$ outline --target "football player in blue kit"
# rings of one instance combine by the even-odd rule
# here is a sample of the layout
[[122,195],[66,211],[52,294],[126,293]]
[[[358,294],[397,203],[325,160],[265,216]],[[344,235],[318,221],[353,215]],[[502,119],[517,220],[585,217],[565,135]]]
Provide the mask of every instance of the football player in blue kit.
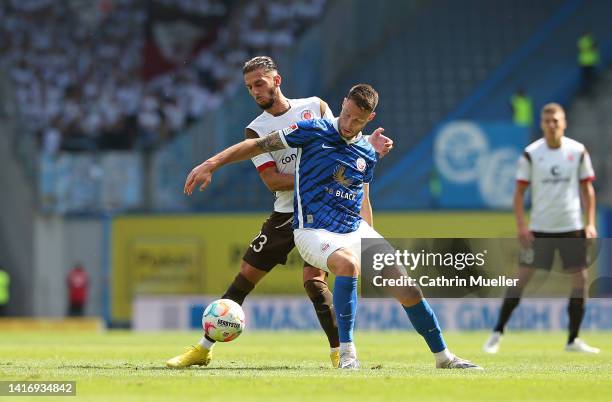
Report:
[[[294,203],[294,240],[302,258],[313,266],[335,274],[333,301],[336,311],[340,341],[340,369],[359,369],[359,363],[353,339],[353,331],[357,308],[357,280],[360,270],[360,250],[362,238],[383,238],[372,227],[372,210],[369,198],[369,186],[377,159],[374,149],[363,137],[362,130],[375,116],[378,94],[369,84],[359,84],[351,88],[343,102],[340,116],[335,120],[317,119],[297,122],[286,128],[259,139],[248,139],[232,146],[212,157],[194,168],[187,177],[183,191],[190,196],[199,184],[201,190],[205,189],[211,181],[213,172],[223,165],[251,158],[259,154],[292,147],[297,148]],[[446,346],[435,314],[417,286],[406,286],[401,293],[394,295],[402,305],[416,331],[423,337],[436,359],[436,368],[482,369],[476,365],[451,353]]]

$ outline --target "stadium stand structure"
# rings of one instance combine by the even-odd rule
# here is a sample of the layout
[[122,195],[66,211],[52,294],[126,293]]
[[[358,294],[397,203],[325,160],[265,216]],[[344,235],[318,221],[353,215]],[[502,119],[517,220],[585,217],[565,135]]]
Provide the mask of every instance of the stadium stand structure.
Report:
[[[322,21],[307,33],[291,54],[280,62],[283,74],[285,94],[294,97],[316,94],[327,100],[336,113],[339,109],[339,103],[349,87],[358,81],[371,83],[380,91],[381,97],[376,124],[383,124],[390,135],[397,139],[394,151],[377,169],[378,178],[400,161],[432,130],[434,126],[471,94],[507,59],[562,7],[565,2],[558,0],[546,0],[532,5],[513,0],[493,3],[482,0],[472,0],[460,3],[449,0],[435,0],[427,2],[417,2],[399,12],[392,3],[381,3],[370,19],[373,28],[338,31],[331,37],[331,27],[337,27],[338,13],[344,2],[331,3]],[[220,182],[232,181],[240,177],[240,194],[250,194],[239,206],[257,210],[267,203],[258,196],[266,197],[266,189],[247,171],[253,167],[243,165],[226,170]],[[235,204],[237,190],[224,188],[222,193],[214,191],[194,203],[209,210]],[[245,112],[255,110],[244,103],[243,113],[233,114],[234,121],[249,122],[250,118]],[[427,175],[428,169],[410,179],[416,187],[424,188],[423,175]],[[328,49],[342,55],[327,54],[325,49],[312,45],[325,38],[329,38]],[[403,207],[418,207],[427,196],[415,197],[413,205],[403,203]],[[236,96],[231,102],[249,102],[245,97]],[[394,208],[398,206],[377,202],[377,207]],[[232,131],[225,139],[230,141],[239,139]],[[368,10],[369,8],[353,4],[355,10]],[[384,29],[376,29],[378,23],[384,23]],[[366,37],[368,32],[376,32],[370,37]],[[347,43],[342,48],[334,44]]]
[[[518,86],[526,88],[537,108],[546,101],[556,100],[566,104],[574,96],[578,78],[575,42],[587,26],[599,41],[604,61],[612,42],[607,22],[612,6],[606,2],[574,0],[545,0],[528,3],[518,0],[499,1],[473,0],[462,1],[440,0],[405,2],[383,2],[372,8],[367,0],[339,0],[327,4],[324,15],[303,33],[288,53],[278,58],[284,79],[283,92],[290,98],[318,95],[328,101],[336,113],[348,87],[359,81],[372,83],[382,95],[377,120],[368,130],[382,124],[396,141],[395,150],[378,166],[372,196],[377,209],[429,208],[428,179],[433,166],[431,149],[436,128],[448,120],[465,119],[480,121],[510,120],[508,99]],[[144,209],[161,210],[267,210],[273,197],[261,182],[250,163],[238,164],[216,174],[210,191],[186,200],[180,190],[182,181],[191,167],[205,157],[241,139],[244,127],[260,111],[241,87],[236,92],[225,99],[221,108],[209,112],[186,129],[187,133],[171,140],[153,153],[151,177],[146,177]],[[595,168],[601,173],[601,158],[594,155]],[[588,139],[575,137],[589,145]],[[369,21],[366,26],[357,21]]]
[[[612,47],[612,35],[609,30],[609,15],[612,7],[610,3],[570,0],[563,3],[548,3],[522,4],[525,9],[520,12],[524,15],[535,12],[540,8],[552,11],[546,19],[543,12],[541,20],[533,26],[534,31],[526,38],[494,68],[490,70],[485,80],[474,85],[468,93],[455,100],[455,105],[438,116],[429,126],[429,133],[416,138],[409,149],[401,148],[395,157],[402,159],[389,168],[379,171],[374,197],[379,208],[398,208],[401,196],[397,187],[421,189],[421,193],[416,194],[409,200],[400,205],[415,207],[425,207],[428,196],[424,184],[433,164],[431,157],[435,129],[445,122],[452,120],[497,121],[510,119],[508,101],[512,93],[519,87],[526,88],[537,110],[546,102],[556,101],[566,105],[576,96],[579,83],[579,70],[576,59],[576,40],[584,31],[589,30],[597,37],[602,54],[602,62],[607,63]],[[589,139],[570,127],[567,134],[589,144]],[[599,159],[595,163],[598,170],[603,170]],[[478,49],[470,49],[472,54],[479,53]],[[573,117],[570,111],[568,118],[572,121]],[[481,51],[486,54],[487,50],[483,47]],[[493,35],[493,30],[485,35]],[[402,186],[393,185],[401,182]],[[491,44],[495,47],[496,40]],[[460,68],[456,65],[450,68]]]
[[609,2],[589,1],[569,1],[556,15],[545,29],[532,37],[526,47],[525,52],[519,54],[507,63],[513,69],[476,103],[475,101],[464,117],[477,120],[500,120],[508,117],[506,101],[517,87],[528,88],[533,101],[536,113],[545,103],[555,101],[567,107],[568,128],[567,135],[585,144],[591,153],[593,164],[598,177],[595,183],[599,198],[603,203],[610,202],[608,174],[612,168],[607,156],[612,146],[611,138],[612,128],[609,115],[612,105],[612,77],[609,71],[601,75],[595,85],[597,89],[591,97],[580,93],[580,72],[577,62],[576,42],[578,37],[586,31],[591,32],[597,40],[601,55],[601,62],[605,67],[612,59],[612,33],[609,28],[609,16],[612,11],[612,6]]
[[484,0],[473,0],[458,2],[450,0],[436,0],[428,3],[404,29],[393,36],[391,41],[377,53],[373,53],[365,60],[361,60],[349,79],[339,79],[335,85],[324,93],[328,99],[342,99],[348,87],[357,80],[372,83],[379,91],[381,98],[378,113],[380,124],[384,124],[390,134],[398,139],[393,153],[378,168],[377,176],[416,145],[434,126],[463,101],[505,61],[519,46],[530,38],[538,29],[564,2],[557,0],[547,0],[533,4],[519,1],[492,2]]
[[608,205],[612,204],[612,187],[609,183],[612,176],[612,162],[609,157],[612,152],[612,116],[610,112],[612,108],[612,68],[602,73],[592,99],[581,96],[574,99],[570,104],[568,111],[568,136],[583,142],[591,154],[597,178],[594,184],[598,191],[598,198],[600,203]]
[[0,68],[0,161],[2,161],[2,174],[0,174],[0,188],[4,188],[3,195],[0,199],[0,210],[4,212],[0,213],[0,265],[11,274],[11,302],[8,310],[8,314],[25,314],[31,308],[31,300],[28,296],[31,292],[31,282],[34,259],[33,248],[33,237],[34,225],[33,220],[35,201],[35,184],[32,180],[31,172],[26,168],[21,159],[21,151],[17,146],[16,136],[20,135],[19,128],[11,117],[12,109],[9,94],[9,87],[4,70]]

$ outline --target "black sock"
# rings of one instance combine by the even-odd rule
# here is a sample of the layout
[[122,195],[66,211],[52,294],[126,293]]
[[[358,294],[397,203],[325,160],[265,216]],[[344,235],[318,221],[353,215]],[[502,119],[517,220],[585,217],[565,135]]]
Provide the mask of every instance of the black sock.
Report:
[[322,328],[327,335],[330,347],[335,348],[340,346],[340,344],[336,316],[333,304],[333,296],[326,283],[318,280],[309,280],[304,283],[305,289],[309,297],[312,302],[318,319]]
[[[568,339],[568,344],[573,342],[578,336],[579,331],[581,323],[583,319],[585,310],[585,297],[570,297],[567,310],[568,311],[569,319],[568,330],[569,334]],[[584,294],[582,290],[576,289],[572,291],[572,296],[580,294]]]
[[243,304],[244,300],[249,293],[254,289],[255,285],[240,273],[235,277],[235,278],[221,298],[230,299],[241,305]]
[[522,290],[519,289],[509,288],[506,293],[502,306],[500,310],[500,314],[497,323],[494,328],[494,331],[498,332],[503,333],[506,325],[510,318],[512,313],[519,303]]

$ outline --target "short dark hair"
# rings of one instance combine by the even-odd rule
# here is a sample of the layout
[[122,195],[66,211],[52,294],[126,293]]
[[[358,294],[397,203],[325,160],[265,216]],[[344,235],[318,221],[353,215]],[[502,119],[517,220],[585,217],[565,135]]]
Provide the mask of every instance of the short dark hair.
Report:
[[246,62],[243,67],[243,75],[256,70],[262,69],[266,72],[271,71],[277,71],[277,67],[276,64],[272,58],[268,56],[256,56]]
[[373,112],[376,107],[378,103],[378,94],[376,90],[370,85],[366,84],[357,84],[351,88],[346,98],[353,100],[358,107],[365,111]]

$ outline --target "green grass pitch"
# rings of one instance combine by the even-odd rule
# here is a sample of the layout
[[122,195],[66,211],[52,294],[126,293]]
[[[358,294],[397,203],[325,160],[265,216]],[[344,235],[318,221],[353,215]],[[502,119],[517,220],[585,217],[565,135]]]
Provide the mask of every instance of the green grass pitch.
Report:
[[[509,333],[504,340],[499,355],[485,355],[480,349],[487,333],[447,333],[446,339],[452,351],[484,366],[487,371],[436,370],[431,356],[420,336],[410,332],[356,332],[356,339],[362,370],[349,372],[332,369],[328,359],[328,349],[321,333],[313,332],[246,332],[234,342],[216,345],[213,362],[209,367],[174,370],[164,368],[165,361],[199,339],[200,333],[137,333],[122,331],[111,331],[100,333],[53,332],[41,333],[17,332],[0,334],[0,380],[76,380],[77,397],[45,397],[43,401],[216,401],[231,402],[254,401],[450,401],[612,401],[612,332],[584,333],[582,338],[604,350],[598,355],[581,355],[563,352],[564,333]],[[0,400],[41,401],[40,397],[0,397]]]

